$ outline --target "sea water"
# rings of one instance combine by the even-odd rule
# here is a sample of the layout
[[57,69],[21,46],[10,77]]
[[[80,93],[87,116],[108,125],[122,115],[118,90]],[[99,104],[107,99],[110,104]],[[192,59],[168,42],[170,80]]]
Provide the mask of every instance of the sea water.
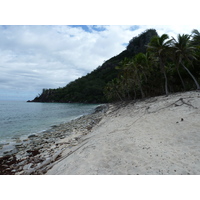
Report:
[[97,105],[98,104],[86,104],[52,103],[40,103],[13,101],[0,101],[0,143],[10,142],[14,139],[29,135],[34,133],[38,133],[48,129],[53,125],[56,125],[67,122],[80,116],[92,113]]

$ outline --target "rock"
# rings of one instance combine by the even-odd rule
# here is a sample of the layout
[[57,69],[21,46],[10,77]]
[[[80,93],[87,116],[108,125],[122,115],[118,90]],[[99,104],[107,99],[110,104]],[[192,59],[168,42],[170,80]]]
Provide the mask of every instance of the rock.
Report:
[[31,134],[33,135],[29,135],[28,138],[30,138],[39,137],[35,134]]
[[16,143],[21,143],[22,142],[19,138],[18,140],[17,138]]
[[16,153],[16,158],[18,161],[23,159],[25,153],[21,154],[23,155],[17,154]]
[[62,150],[59,150],[59,151],[55,153],[52,157],[52,161],[55,161],[58,156],[62,153]]
[[53,125],[50,127],[55,128],[60,127],[57,125]]
[[53,145],[49,148],[51,149],[55,149],[56,147],[56,145]]
[[29,168],[31,169],[25,170],[24,174],[26,175],[30,175],[32,173],[36,171],[37,170],[33,168]]
[[37,169],[39,169],[51,163],[52,161],[52,159],[51,158],[47,158],[46,160],[41,163],[38,164],[36,168]]
[[74,141],[69,145],[74,146],[75,146],[79,144],[79,143]]
[[26,152],[30,154],[32,156],[34,156],[40,153],[38,149],[34,149],[36,150],[27,150]]
[[3,154],[6,155],[11,155],[17,153],[17,150],[14,145],[7,145],[3,147],[2,150]]
[[24,171],[20,171],[16,173],[14,174],[16,175],[20,175],[24,174]]
[[20,162],[19,161],[18,166],[22,166],[28,161],[25,160]]
[[10,144],[8,143],[1,143],[0,146],[0,148],[3,148],[3,146]]
[[33,164],[31,163],[28,164],[23,167],[23,170],[29,170]]
[[95,112],[93,113],[96,113],[104,111],[107,107],[106,105],[101,105],[95,108]]
[[23,146],[23,143],[16,143],[15,146],[16,147],[18,148]]

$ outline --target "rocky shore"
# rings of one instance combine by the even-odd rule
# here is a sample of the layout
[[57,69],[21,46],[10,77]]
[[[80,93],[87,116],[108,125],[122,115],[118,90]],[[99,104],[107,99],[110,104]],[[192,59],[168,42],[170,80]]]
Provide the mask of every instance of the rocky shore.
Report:
[[83,141],[82,137],[88,134],[97,123],[101,120],[108,108],[108,105],[101,105],[95,109],[94,113],[80,117],[69,122],[58,125],[53,126],[48,130],[41,133],[35,134],[28,136],[28,138],[23,140],[17,139],[12,143],[5,144],[0,146],[0,148],[3,153],[0,157],[0,175],[16,175],[45,174],[54,164],[56,162],[60,160],[62,152],[68,148],[69,149],[77,145]]
[[5,155],[0,158],[0,174],[25,174],[68,175],[171,175],[200,175],[200,136],[199,132],[200,128],[200,91],[187,91],[189,92],[177,93],[166,96],[159,96],[135,101],[115,103],[102,106],[97,108],[93,114],[81,117],[70,122],[56,126],[40,134],[31,135],[26,139],[22,141],[18,141],[14,144],[5,145],[0,148],[4,148]]

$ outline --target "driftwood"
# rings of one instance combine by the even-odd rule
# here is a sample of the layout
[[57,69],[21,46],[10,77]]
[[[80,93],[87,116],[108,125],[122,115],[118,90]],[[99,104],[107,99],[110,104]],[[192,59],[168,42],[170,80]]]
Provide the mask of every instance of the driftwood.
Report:
[[[198,109],[191,104],[184,101],[183,98],[181,98],[179,99],[173,103],[170,104],[166,106],[156,110],[157,111],[153,111],[149,112],[149,110],[147,110],[151,107],[147,107],[146,109],[147,113],[151,113],[155,113],[163,109],[173,106],[173,105],[178,106],[182,106],[184,104],[191,107],[195,109]],[[180,105],[176,103],[181,102],[181,104]]]

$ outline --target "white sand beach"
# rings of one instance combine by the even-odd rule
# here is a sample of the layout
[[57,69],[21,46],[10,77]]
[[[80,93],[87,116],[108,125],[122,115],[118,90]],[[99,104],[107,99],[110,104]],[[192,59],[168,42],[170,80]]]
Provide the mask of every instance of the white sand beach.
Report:
[[82,142],[70,148],[66,148],[62,153],[61,157],[46,174],[49,175],[135,175],[169,175],[180,174],[188,175],[190,174],[195,175],[200,174],[200,92],[194,91],[189,92],[172,94],[167,97],[165,96],[154,97],[141,101],[117,104],[110,104],[108,110],[100,122],[86,135],[82,136]]

